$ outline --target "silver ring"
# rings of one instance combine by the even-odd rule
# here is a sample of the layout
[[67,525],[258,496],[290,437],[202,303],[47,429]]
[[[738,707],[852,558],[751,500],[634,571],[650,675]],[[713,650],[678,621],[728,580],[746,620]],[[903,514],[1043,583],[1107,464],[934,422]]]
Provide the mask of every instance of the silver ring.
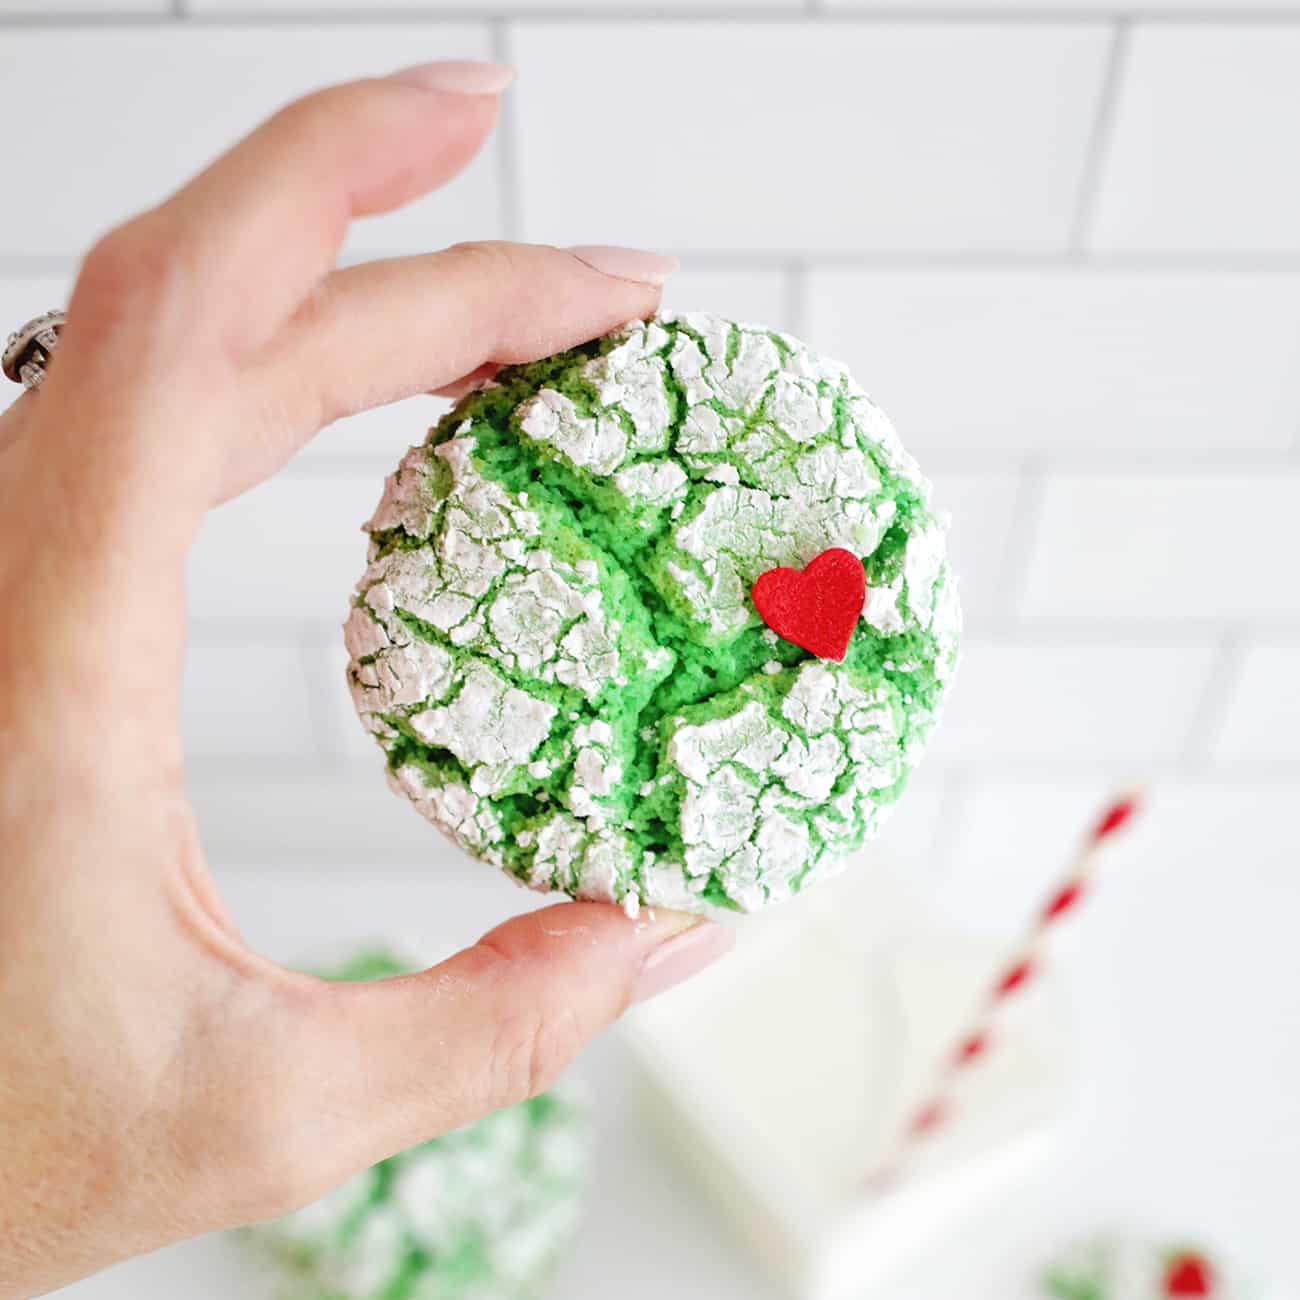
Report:
[[9,336],[3,352],[2,366],[4,375],[15,382],[21,383],[29,390],[39,388],[45,377],[45,368],[58,342],[58,338],[66,319],[65,312],[55,310],[47,312],[29,321],[17,331]]

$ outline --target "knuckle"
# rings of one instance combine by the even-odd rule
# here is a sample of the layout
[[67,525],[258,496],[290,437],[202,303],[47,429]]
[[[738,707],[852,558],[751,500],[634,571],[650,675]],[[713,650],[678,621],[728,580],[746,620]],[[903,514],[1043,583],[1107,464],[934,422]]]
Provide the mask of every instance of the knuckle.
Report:
[[562,986],[551,986],[528,979],[519,964],[519,955],[508,934],[493,932],[480,940],[475,950],[492,968],[481,976],[496,989],[494,1000],[503,1009],[496,1017],[488,1053],[488,1079],[490,1109],[515,1104],[546,1090],[564,1070],[586,1042],[583,1019]]
[[450,269],[479,306],[474,328],[484,353],[493,361],[513,361],[527,358],[515,355],[511,343],[512,319],[528,317],[537,290],[530,273],[530,260],[536,251],[510,241],[460,241],[438,256],[448,259]]
[[460,242],[449,247],[448,253],[482,273],[495,278],[510,277],[520,269],[521,251],[519,246],[506,241],[481,240]]
[[342,288],[328,275],[309,290],[294,316],[293,331],[302,344],[300,355],[307,361],[277,375],[271,396],[284,408],[276,414],[272,427],[286,427],[313,433],[372,405],[378,405],[391,398],[376,393],[372,403],[365,395],[363,382],[356,374],[320,363],[319,339],[331,337],[335,330],[332,320],[344,319],[347,308]]
[[172,279],[176,271],[175,243],[162,228],[163,222],[151,214],[135,218],[103,235],[86,256],[80,280],[121,293],[136,292],[156,287]]
[[83,328],[88,314],[95,323],[114,325],[124,321],[144,322],[166,314],[168,305],[183,288],[186,278],[181,244],[160,212],[155,211],[134,219],[108,232],[93,246],[83,262],[74,292],[73,309],[90,306],[90,312],[81,311],[79,323]]
[[492,1053],[492,1100],[495,1106],[513,1105],[538,1095],[552,1085],[576,1054],[582,1044],[573,1012],[563,1008],[535,1008],[504,1019],[498,1027]]
[[380,114],[385,100],[376,91],[377,82],[353,81],[324,87],[290,101],[274,112],[268,120],[267,127],[271,133],[292,139],[296,147],[310,149],[317,145],[326,150],[336,150],[341,147],[340,126],[357,122],[360,127],[370,126],[377,129],[384,123]]
[[333,87],[313,92],[291,101],[275,111],[267,121],[267,127],[272,133],[289,135],[296,138],[311,137],[323,132],[337,105],[341,87]]

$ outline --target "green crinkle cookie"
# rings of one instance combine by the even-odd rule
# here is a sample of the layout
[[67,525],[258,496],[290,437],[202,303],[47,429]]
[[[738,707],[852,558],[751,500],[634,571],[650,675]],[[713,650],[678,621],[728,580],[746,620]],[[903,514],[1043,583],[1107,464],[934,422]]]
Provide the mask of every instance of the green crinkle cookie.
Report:
[[[381,1162],[305,1209],[242,1234],[274,1263],[283,1300],[528,1300],[538,1294],[577,1234],[587,1182],[591,1126],[586,1108],[564,1089],[544,1094]],[[411,969],[385,953],[365,953],[328,975],[337,979],[375,979]]]
[[[461,846],[535,888],[624,904],[754,911],[828,875],[882,823],[931,734],[957,658],[960,612],[945,554],[945,526],[929,506],[930,489],[881,412],[842,368],[783,334],[696,314],[659,316],[544,361],[509,369],[458,404],[392,474],[369,528],[372,550],[346,628],[353,696],[364,723],[387,753],[391,785]],[[802,566],[830,546],[852,550],[864,563],[868,597],[843,663],[817,659],[763,626],[749,594],[755,578],[774,566]]]
[[1042,1293],[1052,1300],[1178,1300],[1182,1297],[1207,1297],[1213,1300],[1242,1300],[1241,1282],[1227,1274],[1221,1260],[1198,1247],[1177,1243],[1168,1243],[1138,1235],[1110,1233],[1073,1242],[1047,1269],[1042,1279]]

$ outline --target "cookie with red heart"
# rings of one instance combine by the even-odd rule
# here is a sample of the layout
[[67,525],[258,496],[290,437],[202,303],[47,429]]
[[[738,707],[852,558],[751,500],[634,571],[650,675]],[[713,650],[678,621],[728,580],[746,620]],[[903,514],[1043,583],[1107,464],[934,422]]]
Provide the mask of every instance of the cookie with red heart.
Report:
[[1187,1300],[1198,1297],[1207,1300],[1232,1300],[1242,1294],[1228,1282],[1222,1263],[1202,1248],[1171,1246],[1137,1236],[1108,1236],[1088,1239],[1071,1247],[1046,1271],[1043,1290],[1054,1300]]
[[930,487],[881,412],[842,366],[787,335],[710,316],[661,314],[544,361],[505,369],[462,401],[396,469],[368,526],[371,549],[345,629],[352,694],[363,723],[386,755],[390,785],[463,849],[535,888],[638,907],[757,911],[827,876],[879,826],[924,750],[955,672],[961,617],[946,551],[946,520],[932,507]]

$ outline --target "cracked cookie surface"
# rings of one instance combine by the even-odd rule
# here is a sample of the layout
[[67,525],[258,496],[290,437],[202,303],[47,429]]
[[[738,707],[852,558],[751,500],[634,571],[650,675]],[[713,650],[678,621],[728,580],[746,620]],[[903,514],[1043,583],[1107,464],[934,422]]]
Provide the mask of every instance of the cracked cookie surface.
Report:
[[[535,888],[624,904],[756,910],[828,874],[882,823],[930,736],[957,659],[960,617],[942,522],[929,507],[930,488],[883,415],[841,367],[788,336],[703,315],[661,315],[545,361],[510,369],[457,405],[391,475],[372,521],[370,558],[345,629],[352,692],[362,721],[387,753],[390,783],[463,848]],[[869,591],[843,663],[817,659],[763,627],[749,595],[754,579],[773,566],[801,566],[831,546],[862,557]]]

